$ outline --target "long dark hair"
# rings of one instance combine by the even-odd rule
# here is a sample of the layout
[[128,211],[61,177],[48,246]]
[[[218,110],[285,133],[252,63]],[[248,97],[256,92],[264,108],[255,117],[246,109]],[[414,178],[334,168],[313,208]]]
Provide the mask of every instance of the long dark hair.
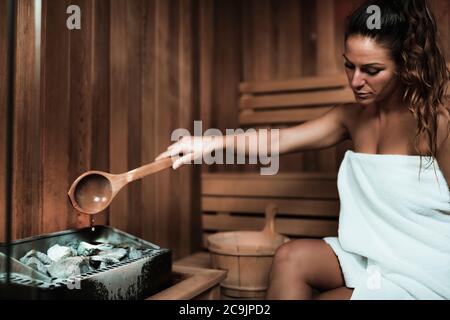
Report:
[[[388,49],[397,66],[397,75],[404,88],[403,99],[409,104],[409,108],[418,123],[415,139],[415,148],[419,155],[425,155],[436,158],[437,152],[437,146],[438,116],[440,108],[450,114],[450,109],[447,104],[446,91],[450,75],[445,59],[437,39],[437,25],[433,14],[426,0],[369,0],[354,11],[347,19],[345,35],[345,41],[352,35],[360,35],[370,37],[382,46]],[[369,28],[367,24],[368,19],[372,16],[372,12],[366,12],[371,5],[377,5],[381,10],[381,28]],[[424,134],[427,142],[427,151],[420,150],[419,140]],[[447,126],[447,136],[450,129]]]

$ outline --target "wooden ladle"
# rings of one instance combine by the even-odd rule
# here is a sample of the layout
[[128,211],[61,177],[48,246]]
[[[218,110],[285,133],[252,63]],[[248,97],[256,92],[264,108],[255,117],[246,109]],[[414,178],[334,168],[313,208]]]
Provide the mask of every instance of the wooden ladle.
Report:
[[89,171],[83,174],[75,180],[69,190],[68,195],[73,207],[79,211],[88,214],[96,214],[107,208],[120,190],[126,185],[131,182],[142,178],[146,176],[163,170],[172,166],[173,162],[171,158],[167,158],[143,166],[122,174],[112,174],[100,171]]

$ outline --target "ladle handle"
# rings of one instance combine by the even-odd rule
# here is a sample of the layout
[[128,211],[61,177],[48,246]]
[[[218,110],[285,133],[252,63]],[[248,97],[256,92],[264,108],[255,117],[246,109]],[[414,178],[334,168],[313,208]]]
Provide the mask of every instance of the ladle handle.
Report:
[[173,162],[171,158],[164,158],[166,159],[159,160],[143,166],[133,170],[126,173],[125,174],[127,178],[127,182],[129,182],[137,180],[142,178],[146,176],[163,170],[168,168],[172,166]]
[[263,230],[264,233],[271,235],[276,235],[275,228],[275,216],[278,210],[278,206],[274,203],[270,203],[266,206],[265,213],[265,226]]

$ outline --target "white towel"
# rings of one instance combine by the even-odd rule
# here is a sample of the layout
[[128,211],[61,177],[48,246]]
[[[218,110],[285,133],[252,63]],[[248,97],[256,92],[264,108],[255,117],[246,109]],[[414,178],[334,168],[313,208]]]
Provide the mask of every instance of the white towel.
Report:
[[359,153],[347,151],[339,169],[338,178],[338,187],[341,205],[340,212],[338,238],[328,237],[324,239],[332,248],[338,257],[347,287],[355,288],[351,299],[450,299],[450,194],[449,187],[436,161],[430,166],[428,157],[422,157],[422,167],[419,180],[420,157],[404,155],[382,155]]

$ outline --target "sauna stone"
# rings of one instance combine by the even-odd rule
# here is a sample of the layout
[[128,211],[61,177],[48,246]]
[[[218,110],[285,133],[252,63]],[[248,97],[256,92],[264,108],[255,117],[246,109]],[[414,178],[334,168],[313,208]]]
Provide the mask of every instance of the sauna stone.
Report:
[[47,268],[40,260],[35,257],[31,257],[24,263],[28,266],[42,273],[47,274]]
[[120,248],[116,248],[112,249],[99,252],[97,256],[101,256],[117,260],[120,260],[124,258],[127,254],[128,253],[126,249]]
[[57,262],[59,260],[74,256],[74,251],[71,247],[61,246],[57,244],[48,249],[47,252],[48,257],[53,261]]
[[33,257],[34,258],[38,259],[42,264],[47,265],[51,264],[53,261],[45,254],[41,252],[34,250],[30,250],[24,257],[20,258],[20,262],[21,262],[27,265],[29,259]]
[[99,252],[113,249],[113,246],[109,244],[105,244],[93,245],[86,242],[81,242],[78,246],[77,250],[77,254],[80,256],[90,256],[97,255]]
[[142,257],[143,256],[142,251],[137,249],[133,247],[130,247],[129,249],[128,258],[133,260],[134,259],[138,259]]
[[55,262],[48,267],[48,271],[51,276],[56,278],[63,279],[67,279],[67,278],[91,271],[91,269],[89,266],[89,259],[84,257],[68,257]]

